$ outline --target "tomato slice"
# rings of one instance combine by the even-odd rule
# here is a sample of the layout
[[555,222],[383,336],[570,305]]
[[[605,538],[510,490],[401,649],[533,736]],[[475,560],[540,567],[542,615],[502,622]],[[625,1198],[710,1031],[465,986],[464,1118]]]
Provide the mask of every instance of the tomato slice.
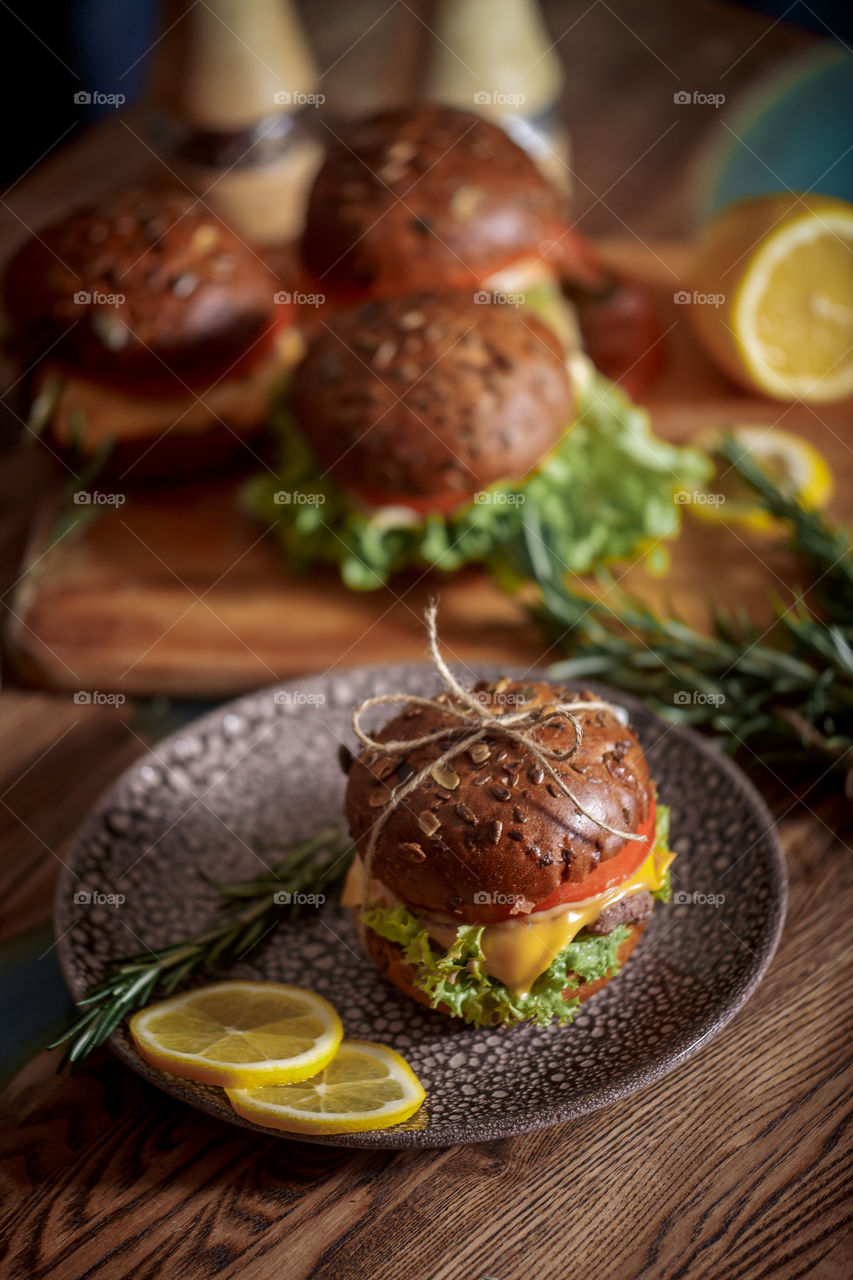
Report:
[[588,291],[598,295],[607,289],[609,275],[596,250],[586,238],[572,226],[560,231],[545,255],[555,268],[565,288],[570,294],[574,291]]
[[[232,379],[248,376],[272,357],[282,333],[295,322],[296,309],[290,305],[278,308],[267,329],[242,356],[229,363],[221,361],[209,364],[199,361],[192,365],[177,365],[173,372],[164,362],[143,370],[127,370],[85,369],[86,379],[128,396],[167,400],[184,397],[195,392],[200,394],[226,377]],[[65,367],[71,375],[83,372],[79,367],[68,362],[56,361],[61,371]]]
[[[550,264],[556,276],[565,277],[581,288],[599,291],[606,286],[608,277],[593,248],[576,230],[558,222],[545,233],[540,242],[533,242],[523,251],[516,250],[490,264],[488,278],[512,269],[515,264],[539,259]],[[302,287],[307,291],[322,294],[327,312],[356,306],[369,301],[397,297],[424,290],[424,283],[413,284],[403,271],[368,285],[336,285],[328,280],[316,278],[304,262],[301,266]],[[440,283],[436,286],[440,293],[482,288],[483,278],[460,265],[447,261],[443,265]]]
[[[628,879],[637,872],[654,847],[655,819],[656,806],[653,799],[648,817],[638,830],[636,839],[628,841],[616,856],[603,862],[582,881],[575,883],[564,883],[553,895],[535,906],[536,911],[547,910],[563,903],[577,902],[596,896]],[[647,836],[645,842],[638,837]]]
[[629,395],[635,398],[642,394],[659,371],[662,361],[662,333],[652,301],[641,284],[621,277],[614,280],[611,289],[601,296],[581,294],[574,298],[584,344],[591,360],[606,377],[622,386]]

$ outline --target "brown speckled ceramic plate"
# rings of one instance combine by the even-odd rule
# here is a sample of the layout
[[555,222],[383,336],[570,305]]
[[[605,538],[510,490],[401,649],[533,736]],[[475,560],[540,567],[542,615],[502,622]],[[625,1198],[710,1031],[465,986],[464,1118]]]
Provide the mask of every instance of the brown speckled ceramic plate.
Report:
[[[233,977],[264,978],[311,986],[337,1004],[349,1036],[387,1041],[407,1057],[428,1091],[425,1107],[409,1124],[384,1131],[313,1139],[342,1146],[375,1147],[439,1146],[501,1138],[567,1120],[603,1106],[661,1077],[703,1046],[744,1004],[773,956],[784,918],[786,891],[784,863],[768,809],[741,772],[693,732],[666,724],[626,695],[591,686],[628,709],[648,755],[663,800],[671,805],[675,902],[658,908],[624,972],[586,1005],[570,1027],[475,1030],[419,1007],[385,982],[364,957],[347,914],[328,908],[285,924],[230,972]],[[253,845],[314,834],[339,816],[345,782],[336,760],[338,742],[353,742],[349,725],[352,707],[366,696],[384,692],[435,693],[439,681],[430,667],[402,665],[351,670],[255,692],[211,713],[169,738],[122,776],[79,829],[58,887],[55,917],[60,959],[72,993],[79,998],[110,962],[146,945],[154,949],[204,926],[211,905],[199,872],[227,880],[258,874]],[[182,1081],[143,1063],[123,1028],[111,1040],[117,1055],[145,1078],[198,1109],[240,1125],[221,1090]],[[117,907],[102,895],[124,895]]]

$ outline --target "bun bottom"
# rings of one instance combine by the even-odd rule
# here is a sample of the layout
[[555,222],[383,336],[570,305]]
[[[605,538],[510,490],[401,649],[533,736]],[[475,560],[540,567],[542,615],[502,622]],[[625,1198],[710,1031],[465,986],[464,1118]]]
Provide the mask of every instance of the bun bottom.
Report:
[[[412,984],[416,974],[416,967],[405,962],[399,945],[358,924],[358,911],[355,912],[356,919],[362,941],[369,956],[382,975],[395,986],[423,1006],[432,1008],[428,995]],[[629,936],[623,941],[617,953],[618,969],[592,982],[581,982],[577,987],[565,989],[564,994],[567,999],[579,999],[582,1003],[602,989],[621,971],[643,934],[647,920],[631,926]],[[436,1011],[453,1017],[447,1005],[436,1006]]]

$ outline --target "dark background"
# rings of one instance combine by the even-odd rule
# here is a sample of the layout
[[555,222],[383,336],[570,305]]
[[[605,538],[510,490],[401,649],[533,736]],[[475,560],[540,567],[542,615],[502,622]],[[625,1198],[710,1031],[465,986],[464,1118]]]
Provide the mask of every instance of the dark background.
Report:
[[[2,80],[5,128],[0,169],[0,182],[6,185],[109,108],[80,107],[73,102],[75,90],[85,87],[124,93],[130,103],[139,97],[145,82],[145,54],[156,41],[159,25],[156,0],[39,0],[10,0],[0,8],[0,44],[6,56],[6,72]],[[814,0],[808,5],[798,0],[758,0],[749,6],[694,0],[614,0],[613,6],[589,5],[588,0],[546,0],[542,7],[555,38],[571,27],[569,47],[560,46],[571,72],[576,41],[578,74],[585,75],[590,64],[600,71],[600,91],[629,93],[634,72],[655,73],[639,42],[619,26],[619,19],[643,37],[654,34],[654,49],[671,46],[674,54],[684,40],[703,40],[708,46],[709,65],[713,60],[715,37],[722,37],[735,9],[747,8],[770,16],[780,25],[758,42],[756,56],[759,63],[785,43],[786,33],[806,30],[847,47],[853,40],[853,7],[848,0]],[[366,0],[301,0],[299,6],[323,70],[360,33],[389,7]],[[584,100],[578,101],[568,85],[570,120],[575,125],[587,115]],[[387,23],[380,23],[367,39],[388,40]]]

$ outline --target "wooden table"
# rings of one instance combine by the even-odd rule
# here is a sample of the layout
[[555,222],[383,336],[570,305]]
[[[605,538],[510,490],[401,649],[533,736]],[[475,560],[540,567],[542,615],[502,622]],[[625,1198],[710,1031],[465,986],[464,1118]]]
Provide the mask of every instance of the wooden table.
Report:
[[[778,815],[791,878],[789,918],[780,949],[760,989],[736,1019],[696,1057],[659,1083],[597,1114],[553,1130],[482,1146],[412,1154],[348,1153],[248,1134],[177,1106],[101,1051],[74,1079],[55,1076],[53,1057],[39,1053],[16,1075],[2,1102],[7,1131],[0,1141],[3,1276],[51,1280],[202,1277],[391,1280],[565,1280],[569,1276],[648,1277],[832,1278],[850,1273],[842,1261],[846,1179],[850,1169],[849,976],[845,971],[851,880],[848,803],[817,792],[799,798],[766,777],[763,784]],[[571,4],[546,6],[556,36],[571,28],[572,75],[566,93],[579,167],[591,192],[601,192],[664,132],[663,92],[672,88],[643,43],[677,64],[683,79],[703,87],[733,63],[730,92],[806,38],[751,13],[675,1],[653,7]],[[143,750],[149,735],[134,708],[79,707],[68,698],[6,687],[0,701],[0,937],[51,959],[45,930],[56,873],[69,835],[99,792]],[[581,194],[588,230],[611,231],[626,217],[643,236],[684,233],[687,187],[672,177],[709,126],[706,118],[686,117],[652,162],[630,172],[606,200],[614,215]],[[19,216],[38,221],[133,172],[136,161],[118,125],[112,124],[27,177],[10,200]],[[19,450],[0,467],[0,590],[14,582],[29,507],[43,480],[37,456]],[[317,4],[329,64],[352,37],[348,6]],[[21,232],[11,214],[3,227],[4,252]],[[343,62],[341,83],[359,81],[351,63]]]

